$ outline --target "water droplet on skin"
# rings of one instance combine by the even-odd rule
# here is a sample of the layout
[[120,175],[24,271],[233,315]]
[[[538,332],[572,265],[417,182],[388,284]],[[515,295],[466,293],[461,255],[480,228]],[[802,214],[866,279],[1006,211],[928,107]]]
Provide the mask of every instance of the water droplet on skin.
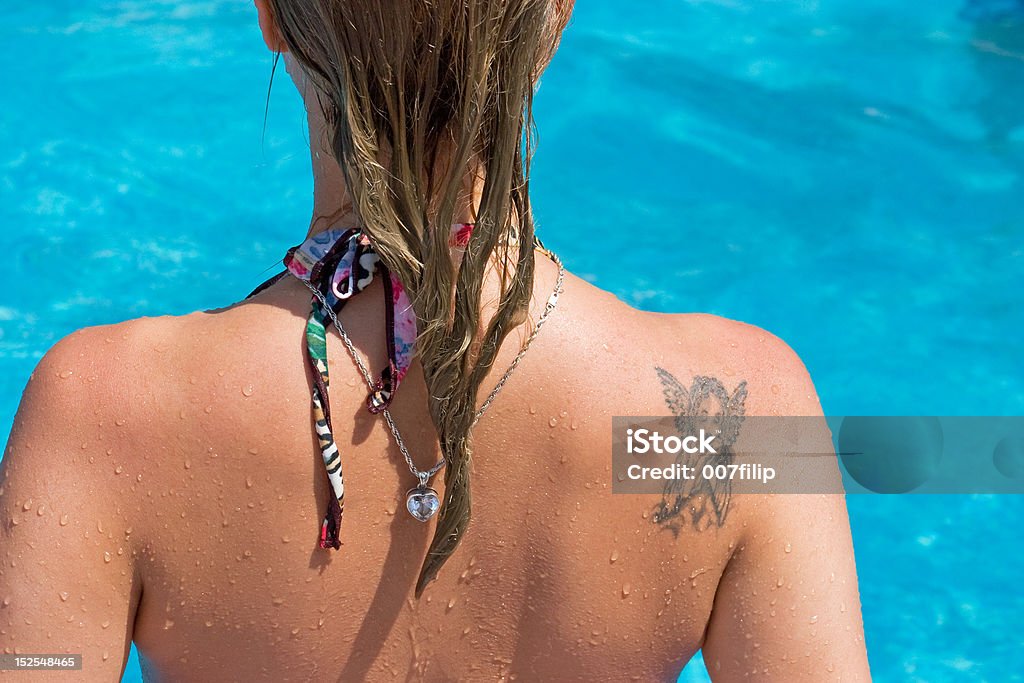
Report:
[[777,587],[782,587],[784,584],[784,579],[781,577],[777,579],[776,584]]
[[6,607],[9,606],[9,605],[11,601],[10,597],[5,596],[1,602],[0,600],[0,606]]
[[619,554],[617,550],[613,550],[610,557],[610,563],[612,563],[616,562],[619,556]]
[[204,408],[204,412],[207,414],[208,414],[212,413],[213,409],[213,407],[212,406],[208,406]]
[[252,455],[258,455],[259,451],[259,449],[254,447],[248,449],[248,453]]
[[556,427],[558,423],[558,419],[553,416],[549,419],[548,423],[551,428]]
[[126,423],[126,420],[122,418],[119,418],[115,420],[115,425],[119,427],[123,427]]
[[791,544],[787,543],[784,548],[784,551],[787,553],[791,553],[792,549],[792,548]]
[[164,630],[168,630],[174,626],[174,621],[169,619],[165,619],[164,627],[163,625]]
[[27,511],[31,509],[32,505],[32,499],[29,499],[23,504],[22,509],[23,511]]
[[534,415],[532,414],[536,414],[536,407],[531,405],[529,408],[529,414]]
[[72,376],[74,372],[70,370],[66,370],[59,373],[58,377],[62,379],[66,379]]
[[627,583],[623,585],[621,590],[623,598],[628,597],[631,591],[631,586]]
[[251,488],[255,484],[254,483],[251,477],[246,477],[246,479],[245,484],[246,488]]
[[251,397],[254,393],[254,388],[250,383],[241,388],[241,393],[246,397]]
[[143,474],[139,473],[136,478],[137,482],[141,482],[143,478]]
[[186,468],[186,470],[190,469],[191,465],[191,464],[189,460],[185,460],[183,464],[185,470]]
[[811,616],[809,620],[809,623],[813,624],[817,622],[818,620],[818,616],[816,615],[812,616]]
[[113,452],[113,449],[107,449],[106,451],[106,455],[110,456]]
[[576,430],[577,430],[579,425],[578,424],[577,420],[575,418],[571,421],[570,425],[570,429],[575,431]]
[[208,620],[207,619],[204,623],[204,624],[207,628],[212,627],[213,623],[212,621]]
[[468,635],[471,631],[471,628],[469,627],[465,627],[462,632],[463,637],[464,636]]
[[108,628],[110,625],[110,620],[106,620],[101,623],[101,628],[104,629]]
[[223,370],[218,370],[217,374],[218,374],[219,377],[224,377],[225,375],[225,371]]
[[66,526],[68,523],[69,519],[67,514],[63,514],[65,515],[62,515],[59,521],[60,526]]
[[282,605],[284,603],[284,599],[282,598],[275,598],[271,601],[273,605],[278,606]]
[[197,383],[197,378],[194,376],[190,376],[188,380],[189,384],[196,385]]
[[109,658],[109,653],[106,651],[105,650],[102,654],[102,661],[107,661]]
[[286,536],[285,536],[281,539],[284,544],[290,543],[290,537]]
[[69,593],[65,591],[63,591],[59,593],[60,600],[63,602],[67,601],[69,597]]
[[184,420],[186,419],[186,413],[184,409],[179,410],[179,419]]
[[37,516],[41,516],[44,514],[45,510],[45,504],[41,504],[37,509],[36,512]]
[[111,555],[108,551],[104,551],[104,561],[105,563],[109,563],[112,559]]
[[457,602],[455,598],[453,598],[448,601],[447,605],[447,609],[449,610],[453,609],[456,603]]

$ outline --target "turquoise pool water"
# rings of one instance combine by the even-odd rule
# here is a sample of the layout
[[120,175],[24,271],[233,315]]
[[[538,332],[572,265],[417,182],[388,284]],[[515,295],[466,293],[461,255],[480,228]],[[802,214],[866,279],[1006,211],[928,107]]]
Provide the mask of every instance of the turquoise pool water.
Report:
[[[541,233],[571,268],[640,307],[669,311],[710,311],[766,327],[786,339],[806,360],[829,414],[1024,414],[1024,300],[1024,11],[1016,0],[893,2],[878,0],[647,0],[643,3],[582,0],[561,51],[542,83],[536,111],[541,133],[533,185]],[[0,111],[0,288],[0,432],[8,431],[23,386],[39,356],[61,336],[80,326],[219,306],[246,294],[302,235],[311,200],[302,113],[284,77],[274,87],[265,137],[261,133],[270,59],[260,43],[250,2],[147,0],[87,3],[52,0],[4,6],[0,37],[8,52]],[[1019,496],[851,498],[870,659],[877,681],[1021,681],[1024,555],[1019,550],[1024,503]],[[698,661],[686,669],[681,680],[707,680]],[[134,660],[124,679],[139,678]]]

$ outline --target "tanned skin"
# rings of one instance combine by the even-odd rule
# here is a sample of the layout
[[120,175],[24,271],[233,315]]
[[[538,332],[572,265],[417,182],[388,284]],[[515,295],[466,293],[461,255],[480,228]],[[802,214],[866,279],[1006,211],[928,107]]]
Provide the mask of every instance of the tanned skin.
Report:
[[[661,495],[611,495],[611,416],[669,414],[660,368],[686,387],[697,377],[717,378],[731,392],[745,382],[745,414],[814,415],[821,412],[812,383],[795,353],[763,330],[712,316],[655,314],[635,310],[572,275],[554,315],[474,434],[473,520],[458,551],[418,602],[411,594],[432,528],[404,513],[404,493],[414,484],[384,423],[364,410],[366,390],[339,338],[330,338],[333,420],[343,454],[348,495],[340,551],[321,550],[315,544],[328,488],[310,419],[310,380],[303,357],[303,326],[310,299],[299,283],[287,279],[245,303],[217,312],[141,320],[82,330],[59,342],[40,363],[27,387],[2,464],[0,504],[0,646],[7,652],[81,652],[90,680],[117,678],[134,638],[150,679],[415,680],[671,680],[700,647],[714,680],[868,681],[853,554],[844,500],[838,495],[734,496],[721,524],[666,528]],[[395,397],[394,415],[421,469],[438,457],[421,374],[415,366]],[[382,293],[376,283],[344,309],[343,321],[377,371],[385,363]],[[510,335],[485,390],[492,386],[527,334],[525,326]],[[555,279],[554,266],[538,258],[537,299],[543,302]],[[34,671],[32,681],[62,676]]]

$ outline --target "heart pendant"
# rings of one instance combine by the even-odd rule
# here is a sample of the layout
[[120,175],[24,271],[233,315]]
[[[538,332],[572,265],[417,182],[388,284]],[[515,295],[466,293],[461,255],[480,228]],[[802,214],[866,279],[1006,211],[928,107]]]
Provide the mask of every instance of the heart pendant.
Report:
[[426,522],[437,513],[440,505],[439,498],[435,490],[424,485],[410,489],[407,495],[407,508],[409,513],[416,519],[421,522]]

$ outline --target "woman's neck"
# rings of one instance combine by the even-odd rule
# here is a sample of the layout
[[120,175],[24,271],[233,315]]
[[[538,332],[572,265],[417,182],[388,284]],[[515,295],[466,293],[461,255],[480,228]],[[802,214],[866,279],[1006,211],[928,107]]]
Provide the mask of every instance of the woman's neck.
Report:
[[[325,145],[311,146],[311,154],[314,191],[313,209],[307,237],[334,227],[358,227],[359,221],[353,209],[351,197],[347,191],[346,181],[338,163]],[[475,207],[479,206],[483,180],[481,176],[472,173],[467,175],[457,201],[452,223],[475,223],[477,214]],[[311,140],[318,139],[313,137],[311,128]]]

